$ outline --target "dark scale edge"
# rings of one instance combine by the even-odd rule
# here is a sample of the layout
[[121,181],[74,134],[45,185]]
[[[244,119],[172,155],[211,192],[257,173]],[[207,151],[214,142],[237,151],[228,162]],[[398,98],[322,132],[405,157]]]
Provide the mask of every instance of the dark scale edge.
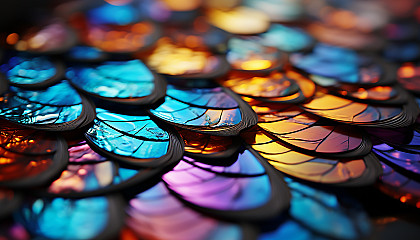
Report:
[[419,115],[420,111],[418,104],[415,102],[414,98],[410,96],[406,104],[402,106],[402,112],[398,115],[390,119],[388,119],[384,121],[377,121],[372,123],[360,124],[355,124],[358,125],[369,127],[391,128],[395,128],[406,127],[411,125],[415,123],[418,115]]
[[0,71],[0,95],[1,95],[7,91],[8,89],[8,82],[6,76],[2,73]]

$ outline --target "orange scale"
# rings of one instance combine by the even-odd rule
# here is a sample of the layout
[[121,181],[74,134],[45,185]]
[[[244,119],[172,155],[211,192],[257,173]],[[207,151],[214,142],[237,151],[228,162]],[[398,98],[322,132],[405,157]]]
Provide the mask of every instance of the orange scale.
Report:
[[49,169],[53,162],[52,156],[29,156],[10,152],[0,149],[0,182],[5,182],[9,181],[27,179],[41,174]]
[[181,135],[184,141],[185,145],[185,151],[190,153],[209,154],[213,154],[225,151],[229,149],[233,144],[233,139],[229,137],[213,136],[194,132],[177,128],[177,130]]

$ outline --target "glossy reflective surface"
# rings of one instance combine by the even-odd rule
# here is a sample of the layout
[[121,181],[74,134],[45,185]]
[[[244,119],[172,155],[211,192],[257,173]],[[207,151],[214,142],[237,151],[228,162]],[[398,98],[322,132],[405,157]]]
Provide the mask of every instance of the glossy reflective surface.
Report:
[[34,91],[24,90],[13,87],[10,88],[10,91],[0,98],[0,116],[11,121],[21,124],[58,124],[72,121],[78,118],[82,111],[82,103],[79,95],[70,85],[67,81],[61,81],[61,82],[45,90],[40,90]]
[[105,62],[98,65],[75,66],[68,69],[66,76],[70,79],[73,84],[87,92],[103,97],[112,98],[124,98],[122,99],[144,97],[150,95],[154,88],[154,77],[150,70],[139,60],[133,60],[129,61],[118,61]]
[[[249,169],[249,164],[247,167],[238,165],[225,168],[223,167],[213,168],[213,171],[224,173],[232,171],[236,174],[245,175],[241,178],[230,177],[217,174],[211,171],[195,167],[188,161],[181,161],[174,169],[163,176],[163,179],[170,189],[179,194],[184,199],[196,205],[207,208],[221,210],[243,210],[256,208],[262,206],[269,200],[271,193],[271,188],[268,176],[259,171],[255,172],[255,168]],[[256,159],[252,155],[248,157]]]
[[93,143],[106,151],[119,155],[137,158],[139,162],[143,159],[158,158],[166,154],[169,147],[169,136],[167,132],[157,126],[155,122],[151,120],[149,116],[145,115],[132,116],[114,113],[103,109],[97,108],[97,118],[94,122],[94,125],[86,133],[86,137]]

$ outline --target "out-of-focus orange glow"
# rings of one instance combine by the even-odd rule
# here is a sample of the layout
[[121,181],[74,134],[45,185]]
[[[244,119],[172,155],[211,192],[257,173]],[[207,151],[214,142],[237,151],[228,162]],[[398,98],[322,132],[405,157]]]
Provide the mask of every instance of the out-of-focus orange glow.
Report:
[[190,35],[185,37],[185,45],[190,48],[195,48],[201,46],[203,44],[201,38],[200,38],[196,36]]
[[404,78],[409,78],[414,77],[415,73],[415,67],[411,64],[404,64],[403,66],[398,69],[398,76]]
[[0,157],[0,164],[8,164],[12,162],[12,159],[8,158]]
[[217,9],[212,9],[207,12],[207,14],[210,23],[222,29],[231,33],[238,34],[257,34],[265,31],[269,28],[270,24],[269,17],[262,12],[252,9],[244,7],[238,7],[231,10],[225,11]]
[[11,45],[13,45],[17,43],[19,39],[19,35],[16,33],[12,33],[8,35],[6,39],[6,42]]
[[271,61],[267,60],[257,59],[253,60],[246,61],[241,64],[241,68],[244,70],[260,70],[270,68],[272,65]]
[[124,227],[120,232],[119,239],[124,240],[137,240],[139,239],[136,235],[130,228],[126,227]]
[[376,86],[378,87],[368,88],[369,89],[361,88],[353,89],[339,90],[338,93],[344,96],[349,96],[354,97],[360,99],[384,100],[385,100],[389,99],[393,97],[394,97],[396,93],[394,89],[392,87],[388,86]]
[[174,11],[190,11],[196,9],[200,6],[201,2],[201,0],[160,0],[165,3],[166,6],[170,9]]
[[146,60],[149,66],[156,70],[158,72],[163,74],[176,75],[198,73],[205,71],[211,64],[212,66],[211,61],[215,61],[210,52],[206,51],[194,50],[190,48],[177,46],[168,38],[163,38],[158,41],[156,49],[153,52]]
[[357,16],[355,16],[352,12],[344,10],[336,10],[338,11],[334,11],[328,15],[328,23],[332,25],[338,26],[338,27],[346,29],[351,29],[356,27],[357,21]]
[[134,33],[142,34],[146,34],[152,32],[153,30],[153,29],[152,25],[146,22],[139,22],[141,23],[136,23],[132,25],[131,30]]

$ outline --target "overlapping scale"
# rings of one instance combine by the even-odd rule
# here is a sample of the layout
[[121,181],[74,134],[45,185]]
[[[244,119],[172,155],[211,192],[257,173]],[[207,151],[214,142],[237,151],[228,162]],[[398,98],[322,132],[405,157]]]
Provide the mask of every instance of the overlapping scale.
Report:
[[180,159],[183,153],[183,146],[181,138],[174,130],[167,127],[163,128],[156,124],[149,116],[144,113],[140,113],[136,115],[128,115],[120,114],[102,109],[97,108],[97,116],[92,127],[88,129],[85,135],[87,140],[95,149],[103,154],[132,166],[149,167],[159,167],[170,164]]
[[[186,157],[171,171],[165,174],[162,178],[170,190],[176,194],[176,196],[187,202],[198,210],[208,214],[228,219],[244,220],[245,219],[262,219],[275,216],[281,212],[287,205],[289,194],[282,181],[274,172],[250,153],[248,149],[240,153],[236,161],[231,166],[213,166],[208,164],[200,163]],[[243,160],[247,162],[242,164]]]
[[361,156],[366,154],[371,150],[371,145],[368,140],[357,127],[328,121],[306,112],[295,106],[279,106],[279,108],[273,108],[274,112],[266,114],[259,114],[259,121],[258,126],[269,132],[283,141],[293,146],[318,153],[340,156]]
[[0,66],[1,71],[5,74],[10,84],[14,86],[25,88],[43,88],[52,85],[58,81],[63,77],[64,73],[64,67],[62,63],[49,57],[45,56],[39,56],[20,53],[21,54],[15,54],[9,58],[7,62]]
[[[370,220],[381,227],[401,217],[417,222],[415,208],[420,208],[419,178],[420,148],[420,98],[413,98],[406,90],[419,97],[417,61],[420,55],[418,26],[412,1],[378,3],[370,1],[236,0],[144,0],[54,1],[53,5],[26,1],[26,5],[11,1],[0,4],[0,61],[0,239],[189,239],[368,239],[396,232],[402,239],[409,230],[373,228],[363,210],[344,194],[350,193],[369,210]],[[387,200],[375,188],[409,206]],[[395,67],[384,59],[399,64],[398,76]],[[123,193],[125,201],[112,193]]]
[[[142,193],[138,194],[135,198],[131,199],[127,211],[129,217],[126,222],[129,228],[133,230],[137,236],[146,239],[189,239],[193,240],[205,239],[214,240],[226,238],[229,239],[239,239],[250,238],[249,229],[245,229],[239,225],[231,223],[220,221],[201,214],[184,205],[181,201],[171,195],[162,182],[152,188]],[[188,225],[187,230],[183,227]]]
[[375,105],[358,102],[319,92],[317,92],[313,99],[309,102],[302,105],[304,110],[322,117],[349,124],[377,127],[400,127],[407,126],[414,123],[415,119],[418,114],[418,108],[415,104],[412,99],[407,99],[409,100],[407,104],[400,106]]
[[[106,239],[117,235],[122,223],[123,214],[122,201],[119,196],[102,197],[86,198],[76,200],[59,198],[50,199],[46,198],[41,198],[32,200],[24,204],[20,210],[15,215],[16,221],[24,226],[31,234],[47,239],[67,239],[71,240],[82,239]],[[83,229],[79,228],[84,225]]]
[[224,86],[229,88],[236,93],[246,97],[244,100],[248,102],[252,106],[258,105],[261,102],[288,103],[300,103],[310,98],[315,94],[316,86],[312,81],[303,75],[293,70],[286,70],[279,72],[273,72],[266,76],[259,76],[238,74],[236,73],[231,74],[224,78],[219,79],[219,83]]
[[50,196],[59,197],[80,198],[85,197],[96,196],[118,191],[122,191],[130,187],[136,187],[141,186],[141,183],[145,182],[156,176],[162,169],[134,168],[130,168],[122,166],[112,159],[106,158],[93,151],[86,143],[81,142],[77,145],[73,146],[68,149],[70,158],[67,168],[62,172],[60,177],[53,182],[45,189],[39,189],[40,193]]
[[173,85],[168,85],[167,95],[163,104],[156,108],[149,110],[151,114],[165,121],[178,127],[183,128],[201,133],[224,136],[236,135],[240,131],[257,123],[257,117],[250,107],[238,97],[222,87],[206,88],[192,88],[180,87]]
[[154,74],[139,60],[130,60],[128,61],[110,61],[97,64],[81,65],[76,65],[67,69],[67,76],[73,85],[85,93],[89,94],[102,100],[124,104],[137,105],[153,104],[165,95],[166,83],[161,78]]
[[1,161],[0,170],[1,174],[0,181],[1,186],[21,188],[26,187],[40,186],[48,183],[60,173],[67,163],[68,155],[66,150],[67,146],[63,139],[52,134],[25,128],[8,122],[4,120],[0,120],[0,157]]
[[310,154],[296,150],[287,145],[274,136],[259,128],[255,128],[243,133],[242,136],[255,152],[256,156],[260,156],[276,169],[293,177],[305,180],[319,183],[345,185],[350,186],[369,185],[375,182],[375,181],[381,173],[381,169],[378,160],[371,154],[364,156],[349,158],[337,158],[327,155],[325,156]]
[[241,146],[241,140],[237,137],[229,137],[208,135],[195,132],[179,128],[176,128],[177,132],[181,135],[184,141],[185,147],[185,154],[192,157],[208,159],[211,163],[217,162],[220,157],[220,162],[225,162],[225,158],[230,157],[238,151]]
[[330,78],[334,78],[337,81],[344,83],[371,85],[389,84],[395,81],[395,72],[392,66],[386,64],[384,61],[366,56],[359,55],[354,51],[348,49],[322,44],[317,44],[312,53],[299,53],[293,54],[290,58],[291,62],[295,67],[313,75],[317,75]]
[[70,130],[84,126],[92,121],[95,115],[93,105],[84,97],[71,87],[67,81],[64,80],[44,90],[26,90],[15,87],[10,87],[9,91],[4,94],[0,99],[0,117],[19,124],[38,129],[60,131]]

